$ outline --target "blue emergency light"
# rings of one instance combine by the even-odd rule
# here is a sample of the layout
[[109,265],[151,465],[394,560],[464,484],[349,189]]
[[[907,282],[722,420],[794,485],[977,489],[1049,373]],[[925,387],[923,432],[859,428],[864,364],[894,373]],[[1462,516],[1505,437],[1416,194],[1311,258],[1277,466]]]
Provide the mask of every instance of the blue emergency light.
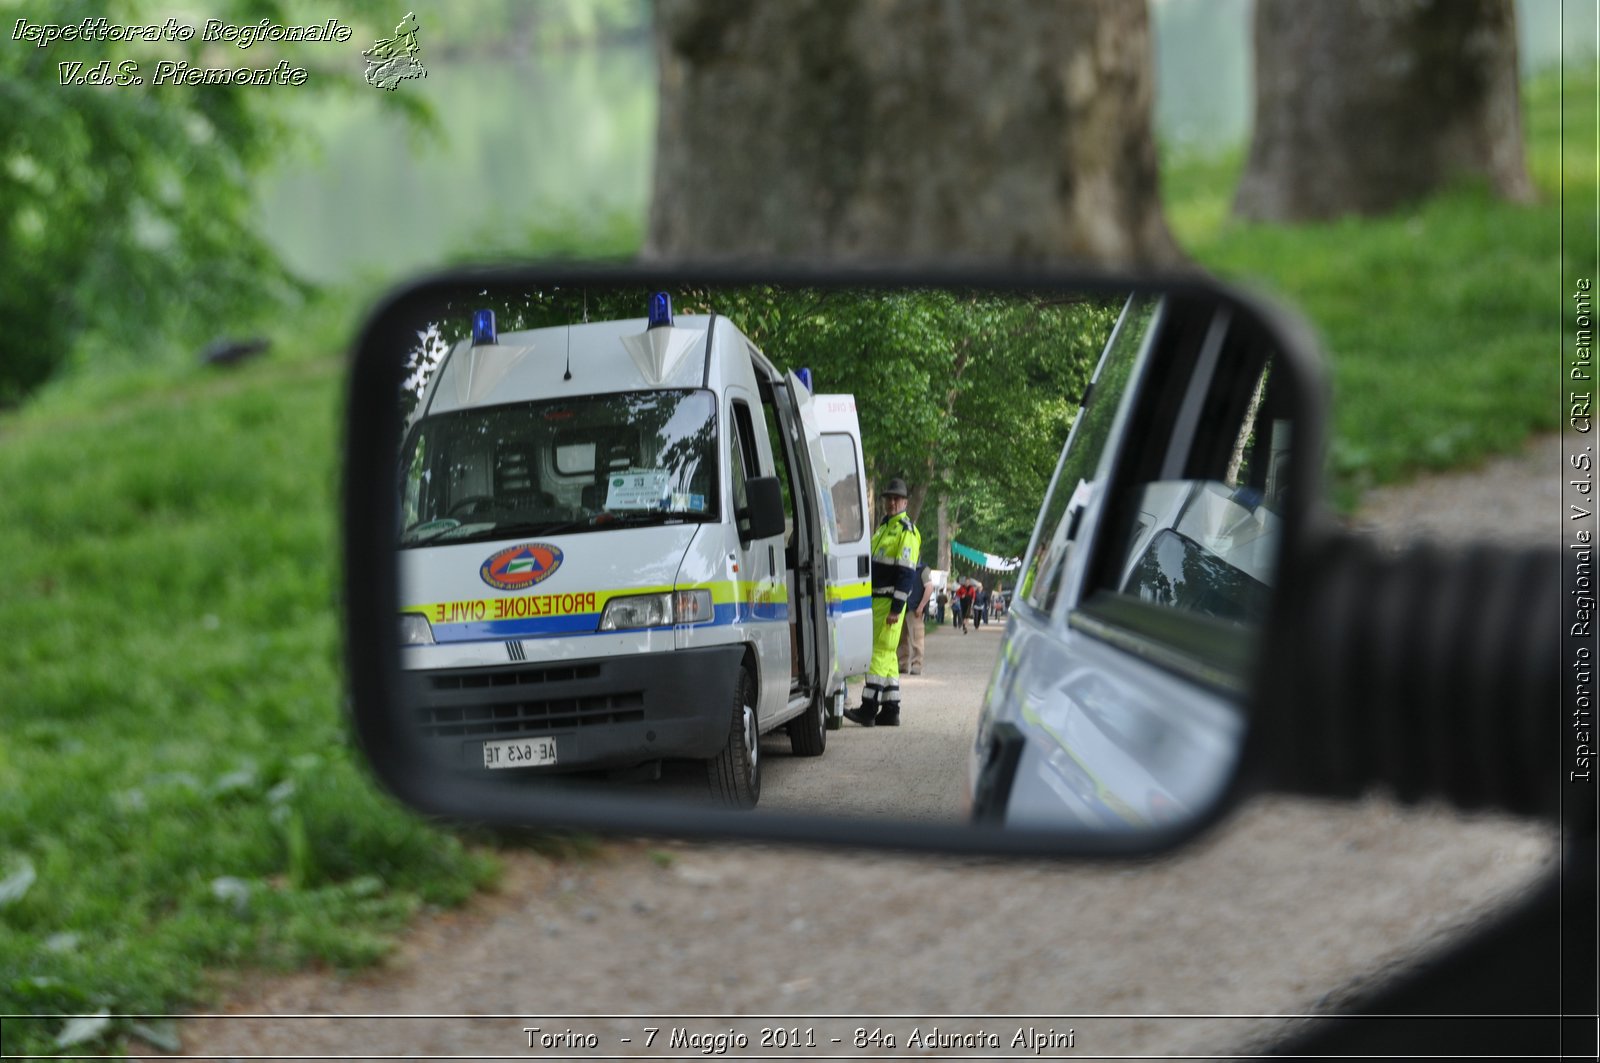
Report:
[[808,392],[813,392],[811,369],[807,368],[801,368],[796,371],[796,375],[799,380],[805,387]]
[[653,329],[659,327],[672,327],[673,321],[670,295],[665,292],[655,292],[649,299],[648,328]]
[[473,338],[473,346],[497,344],[497,332],[494,312],[490,309],[481,309],[474,312],[472,320]]

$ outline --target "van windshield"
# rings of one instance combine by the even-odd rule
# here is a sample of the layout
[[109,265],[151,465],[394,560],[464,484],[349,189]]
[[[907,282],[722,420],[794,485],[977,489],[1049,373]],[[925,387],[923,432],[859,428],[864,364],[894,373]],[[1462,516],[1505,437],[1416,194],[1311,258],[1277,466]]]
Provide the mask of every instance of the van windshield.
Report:
[[715,521],[720,513],[716,471],[716,405],[710,390],[654,390],[616,393],[454,411],[423,418],[409,431],[401,457],[402,547],[670,523]]

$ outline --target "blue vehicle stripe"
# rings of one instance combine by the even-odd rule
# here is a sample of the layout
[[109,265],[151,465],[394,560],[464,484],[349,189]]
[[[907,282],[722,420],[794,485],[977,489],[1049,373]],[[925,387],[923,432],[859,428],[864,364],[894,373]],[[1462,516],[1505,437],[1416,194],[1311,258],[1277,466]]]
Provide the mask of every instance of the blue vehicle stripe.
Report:
[[[437,643],[556,637],[574,637],[624,634],[630,631],[669,631],[680,625],[660,625],[650,628],[627,629],[623,631],[597,631],[601,613],[588,613],[556,617],[540,617],[434,625],[432,631]],[[788,623],[788,609],[786,603],[751,605],[746,602],[715,605],[713,618],[709,623],[685,626],[702,627],[729,626],[738,623]]]

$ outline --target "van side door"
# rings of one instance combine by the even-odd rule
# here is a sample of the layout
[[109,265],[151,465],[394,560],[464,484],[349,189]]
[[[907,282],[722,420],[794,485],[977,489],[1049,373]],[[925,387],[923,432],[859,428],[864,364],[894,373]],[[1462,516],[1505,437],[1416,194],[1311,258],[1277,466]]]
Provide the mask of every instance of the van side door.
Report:
[[801,421],[816,478],[822,486],[821,501],[827,554],[828,654],[825,689],[830,695],[842,689],[845,678],[865,674],[870,661],[873,636],[870,591],[870,535],[863,452],[855,400],[852,395],[811,395],[792,373],[787,376],[791,390],[797,397]]
[[742,389],[729,388],[726,393],[729,505],[730,526],[735,530],[728,544],[735,567],[734,582],[737,617],[759,658],[758,716],[763,725],[782,714],[788,700],[790,669],[790,643],[787,618],[786,590],[781,566],[784,547],[782,534],[763,539],[748,538],[738,514],[747,506],[746,481],[757,477],[774,475],[773,462],[768,449],[766,428],[760,403]]

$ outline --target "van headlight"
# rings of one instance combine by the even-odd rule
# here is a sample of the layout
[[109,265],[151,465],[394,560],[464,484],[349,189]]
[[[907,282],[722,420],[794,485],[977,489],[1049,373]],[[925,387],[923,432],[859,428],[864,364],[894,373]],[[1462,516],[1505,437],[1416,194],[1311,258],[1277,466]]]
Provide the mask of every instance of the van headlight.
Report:
[[430,624],[426,617],[420,614],[406,613],[400,615],[400,645],[431,645],[435,644]]
[[709,622],[714,616],[710,592],[706,590],[689,590],[611,598],[604,608],[598,630],[613,631]]

